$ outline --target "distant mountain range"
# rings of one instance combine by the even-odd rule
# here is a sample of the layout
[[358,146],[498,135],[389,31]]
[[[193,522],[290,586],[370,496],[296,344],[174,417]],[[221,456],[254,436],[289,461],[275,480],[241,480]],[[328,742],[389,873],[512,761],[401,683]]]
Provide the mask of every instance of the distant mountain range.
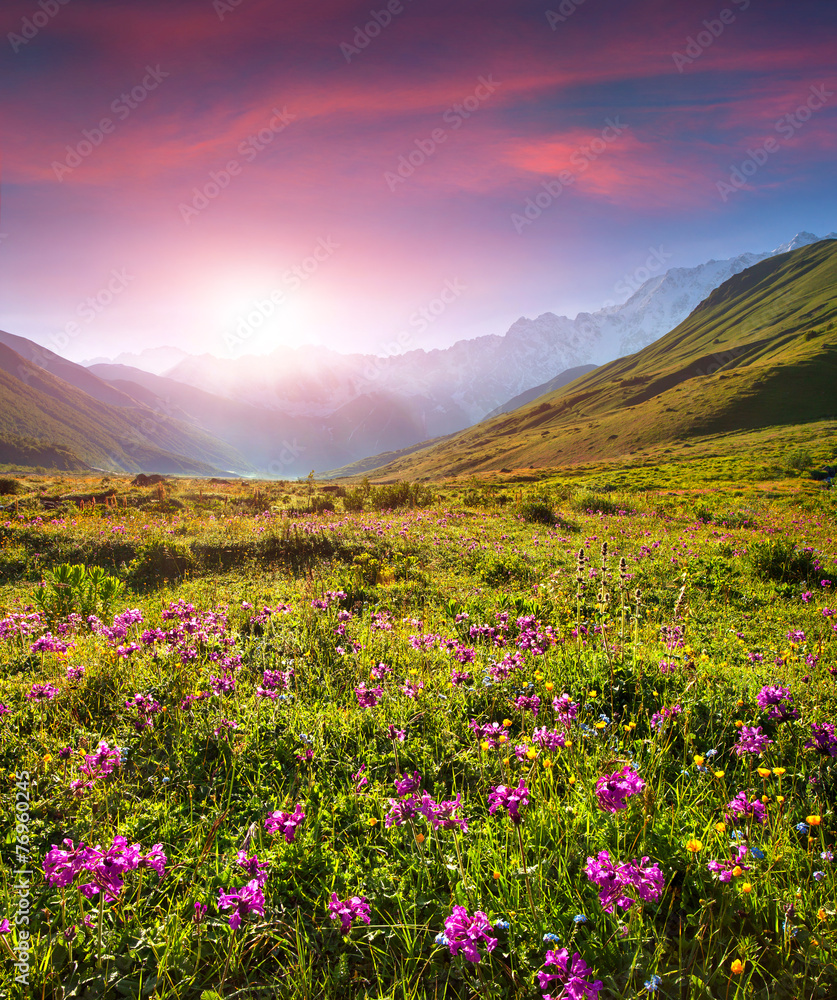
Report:
[[649,279],[624,303],[571,319],[546,313],[533,320],[521,317],[505,334],[460,341],[444,350],[412,350],[389,358],[316,349],[279,349],[268,356],[221,360],[208,355],[190,356],[176,348],[157,348],[122,357],[135,365],[100,362],[79,366],[25,339],[0,332],[0,371],[6,372],[0,388],[0,462],[24,461],[11,455],[42,453],[48,443],[62,449],[54,461],[130,471],[261,474],[277,478],[296,478],[314,469],[321,472],[386,452],[412,451],[429,439],[453,435],[489,416],[513,410],[597,366],[653,343],[686,318],[711,291],[732,276],[776,255],[820,242],[812,233],[800,233],[788,244],[769,253],[749,254],[688,269],[676,268]]
[[639,451],[708,434],[837,418],[837,238],[765,259],[725,281],[668,334],[638,352],[613,361],[509,413],[502,414],[443,440],[401,455],[381,455],[335,472],[347,475],[371,472],[377,478],[431,478],[493,470],[553,466],[635,455]]

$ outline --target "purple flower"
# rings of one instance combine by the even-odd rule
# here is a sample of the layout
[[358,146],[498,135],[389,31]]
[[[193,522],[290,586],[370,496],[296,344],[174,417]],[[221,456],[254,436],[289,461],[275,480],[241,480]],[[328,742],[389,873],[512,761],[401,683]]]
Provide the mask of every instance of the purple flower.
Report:
[[746,753],[751,753],[760,755],[765,748],[773,743],[766,734],[763,733],[760,726],[754,727],[743,726],[739,732],[738,742],[734,748],[735,752],[740,756]]
[[4,704],[0,702],[0,717],[10,713],[10,709]]
[[256,855],[248,858],[245,850],[239,850],[236,857],[237,863],[251,879],[255,879],[263,887],[267,878],[267,867],[266,863],[261,863]]
[[563,732],[557,731],[550,731],[545,727],[535,728],[532,737],[532,741],[545,749],[553,752],[559,748],[563,748],[566,744],[566,738]]
[[34,683],[26,696],[27,700],[39,703],[53,700],[59,693],[59,689],[50,683]]
[[278,831],[283,833],[286,842],[290,843],[294,841],[296,829],[305,818],[305,814],[300,804],[297,804],[293,813],[291,814],[279,811],[275,811],[269,815],[264,824],[265,828],[268,832],[273,833]]
[[793,697],[790,693],[789,688],[769,685],[762,688],[756,697],[758,705],[763,709],[768,709],[768,718],[780,722],[799,718],[799,713],[793,706]]
[[246,885],[231,893],[226,893],[220,888],[218,906],[222,911],[234,907],[235,909],[229,919],[229,924],[233,931],[237,930],[248,913],[254,912],[260,915],[264,915],[264,898],[262,886],[257,879],[252,879]]
[[85,755],[84,763],[79,767],[79,771],[92,779],[103,778],[112,773],[116,767],[121,766],[121,752],[116,748],[110,748],[106,741],[100,741],[98,748],[94,753]]
[[420,813],[422,806],[422,802],[415,797],[415,794],[400,801],[391,798],[389,799],[390,811],[385,818],[385,824],[386,828],[402,825],[406,821],[408,821],[414,818]]
[[404,797],[421,788],[422,780],[422,776],[415,770],[412,777],[403,775],[401,779],[396,778],[394,782],[395,788],[399,797]]
[[536,695],[529,696],[525,695],[520,695],[516,700],[515,707],[523,712],[527,711],[531,711],[534,717],[537,717],[540,705],[540,698]]
[[193,922],[196,924],[201,924],[207,910],[207,905],[199,902],[195,902],[194,907]]
[[621,864],[614,864],[607,850],[602,850],[596,858],[588,857],[585,872],[590,880],[599,887],[599,900],[605,912],[612,913],[616,905],[627,911],[635,901],[633,897],[626,894],[632,890],[642,901],[653,902],[660,898],[665,882],[664,876],[657,864],[648,866],[649,857],[643,856],[640,860]]
[[721,862],[717,861],[708,861],[707,866],[708,870],[714,874],[721,883],[729,883],[732,879],[734,870],[739,867],[741,871],[749,871],[751,867],[742,863],[748,852],[748,848],[744,845],[740,845],[736,850],[736,856],[733,860]]
[[679,704],[669,707],[663,707],[660,712],[655,712],[652,716],[650,722],[652,728],[659,729],[665,720],[681,714],[683,707]]
[[625,809],[627,798],[642,791],[645,786],[644,780],[632,769],[629,764],[619,772],[600,777],[596,784],[596,794],[600,808],[609,812]]
[[66,676],[69,681],[74,681],[81,680],[84,676],[86,672],[86,668],[82,665],[73,666],[69,664],[66,668]]
[[[554,966],[558,971],[554,973],[548,973],[542,970],[537,973],[541,990],[547,989],[552,981],[558,980],[563,988],[560,997],[569,1000],[594,1000],[604,985],[600,980],[590,981],[592,971],[577,951],[570,961],[568,949],[564,948],[559,951],[548,951],[545,958],[545,967]],[[551,1000],[550,996],[544,993],[544,1000]]]
[[746,793],[742,791],[737,794],[734,799],[727,804],[728,813],[726,818],[746,818],[751,817],[756,821],[763,824],[766,820],[766,813],[764,804],[755,798],[752,802],[748,801]]
[[353,920],[358,919],[363,920],[366,924],[370,924],[370,908],[365,897],[352,896],[341,902],[336,893],[332,893],[331,900],[328,909],[330,919],[335,920],[340,919],[341,925],[341,934],[345,936],[350,931]]
[[524,821],[519,809],[528,805],[529,797],[529,791],[522,777],[517,788],[501,785],[494,787],[489,796],[489,812],[492,816],[500,808],[505,809],[514,824],[519,825]]
[[807,749],[817,749],[821,754],[826,754],[831,757],[837,757],[837,738],[835,735],[835,727],[833,723],[826,723],[822,724],[812,723],[811,727],[813,739],[806,742],[803,746]]
[[403,743],[406,738],[406,730],[398,729],[394,726],[390,724],[387,728],[387,735],[391,740]]
[[477,946],[483,941],[487,952],[492,952],[497,943],[497,939],[490,937],[488,933],[494,930],[483,911],[476,911],[472,917],[469,916],[465,907],[458,905],[453,907],[451,915],[446,919],[444,935],[451,955],[455,957],[461,950],[465,959],[476,964],[482,959]]
[[371,688],[367,689],[366,684],[362,683],[354,689],[358,703],[361,708],[373,708],[378,704],[383,695],[383,689],[380,687]]
[[559,697],[553,699],[553,708],[557,721],[563,725],[565,729],[568,729],[575,719],[578,713],[579,707],[578,703],[573,703],[568,694],[564,693]]
[[461,793],[457,793],[456,799],[436,802],[427,794],[423,796],[421,809],[422,813],[434,829],[452,829],[457,826],[465,833],[468,829],[468,823],[465,817],[457,816],[457,812],[461,809]]

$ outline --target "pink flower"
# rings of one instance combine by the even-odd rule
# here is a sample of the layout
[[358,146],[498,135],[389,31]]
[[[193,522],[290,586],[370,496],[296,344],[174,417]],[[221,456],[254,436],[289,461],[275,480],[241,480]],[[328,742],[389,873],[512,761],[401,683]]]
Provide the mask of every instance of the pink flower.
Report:
[[365,897],[352,896],[341,902],[336,893],[332,893],[331,900],[328,909],[328,913],[331,920],[341,919],[341,934],[345,936],[350,931],[353,919],[363,920],[366,924],[370,924],[370,908]]
[[[558,980],[563,988],[560,996],[573,1000],[585,1000],[585,998],[596,998],[603,985],[600,980],[590,981],[588,977],[592,974],[592,970],[576,951],[570,961],[568,949],[564,948],[559,951],[548,951],[545,958],[545,967],[554,966],[559,970],[555,973],[537,972],[541,990],[548,988],[550,982]],[[549,1000],[548,995],[544,994],[544,1000]]]
[[615,812],[626,808],[626,802],[627,798],[640,792],[645,788],[645,781],[627,764],[622,770],[599,778],[596,784],[596,793],[599,805],[604,811]]
[[279,811],[275,811],[269,815],[264,824],[267,831],[271,833],[280,832],[284,835],[286,842],[290,843],[294,841],[296,830],[297,828],[305,818],[305,814],[300,804],[297,804],[293,813],[291,814]]
[[470,918],[465,907],[457,905],[453,907],[452,913],[446,920],[444,934],[436,938],[438,943],[447,945],[452,956],[462,951],[464,958],[473,963],[478,963],[481,957],[477,946],[484,942],[487,953],[493,952],[498,940],[489,936],[493,929],[485,913],[477,910]]

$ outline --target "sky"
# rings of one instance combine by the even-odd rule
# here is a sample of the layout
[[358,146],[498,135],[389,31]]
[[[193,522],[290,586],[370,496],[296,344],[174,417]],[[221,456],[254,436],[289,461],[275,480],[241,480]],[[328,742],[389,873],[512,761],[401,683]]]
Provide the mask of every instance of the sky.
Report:
[[837,228],[837,5],[823,0],[362,0],[319,0],[311,5],[269,0],[4,0],[0,15],[0,326],[78,361],[163,345],[225,357],[304,345],[381,354],[446,346],[462,338],[504,333],[516,319],[549,311],[571,316],[619,299],[655,251],[659,269],[775,248],[803,229],[822,235]]

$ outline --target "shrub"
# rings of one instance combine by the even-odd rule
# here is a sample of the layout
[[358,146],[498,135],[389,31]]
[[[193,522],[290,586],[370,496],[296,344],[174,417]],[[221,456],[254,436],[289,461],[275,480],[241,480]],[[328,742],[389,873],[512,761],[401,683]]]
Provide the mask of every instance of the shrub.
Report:
[[127,576],[128,584],[137,589],[146,589],[160,586],[166,581],[175,581],[180,579],[190,570],[194,568],[194,556],[189,548],[181,543],[155,541],[142,547],[128,567]]
[[21,485],[16,479],[9,477],[0,477],[0,496],[13,496],[21,492]]
[[752,545],[748,552],[748,560],[754,572],[764,579],[779,583],[800,583],[817,581],[823,578],[811,549],[798,549],[791,540],[783,538],[766,541],[759,541]]
[[114,577],[110,576],[100,567],[88,567],[84,565],[62,563],[48,574],[42,588],[35,591],[33,599],[38,608],[50,622],[58,621],[73,613],[86,617],[93,614],[108,616],[114,604],[124,589],[124,584]]

